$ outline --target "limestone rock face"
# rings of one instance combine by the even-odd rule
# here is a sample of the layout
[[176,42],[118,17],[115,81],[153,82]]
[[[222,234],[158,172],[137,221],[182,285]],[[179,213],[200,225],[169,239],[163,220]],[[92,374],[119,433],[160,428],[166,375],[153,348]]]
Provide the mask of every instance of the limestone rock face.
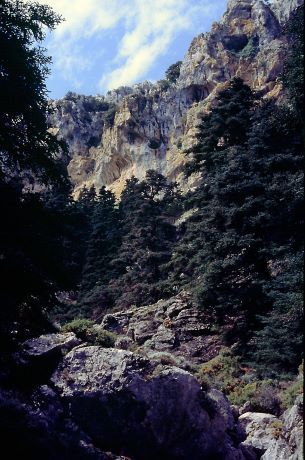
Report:
[[128,351],[90,346],[76,348],[65,356],[62,363],[52,377],[52,382],[62,398],[69,406],[72,415],[79,425],[101,448],[114,452],[122,452],[136,459],[188,459],[197,460],[217,458],[230,460],[245,459],[242,451],[233,446],[233,442],[228,433],[234,433],[237,427],[228,402],[220,392],[214,391],[210,395],[202,391],[198,382],[190,373],[175,367],[157,365],[142,357]]
[[161,81],[154,84],[147,82],[129,87],[123,87],[110,92],[105,96],[82,96],[73,94],[51,103],[55,110],[50,119],[51,131],[67,141],[70,152],[68,169],[77,194],[82,187],[94,185],[98,188],[105,185],[115,191],[118,196],[124,187],[125,180],[133,175],[142,179],[148,169],[154,169],[164,174],[171,180],[178,180],[184,188],[191,187],[192,182],[186,184],[181,171],[186,158],[184,153],[194,145],[199,116],[212,104],[216,94],[233,76],[239,76],[254,89],[262,92],[266,97],[280,92],[280,86],[277,79],[281,71],[285,52],[286,42],[282,27],[291,13],[301,2],[300,0],[276,0],[269,6],[261,0],[229,0],[227,11],[219,23],[214,23],[210,32],[194,38],[182,63],[180,75],[175,84]]
[[152,359],[172,362],[181,367],[185,368],[192,364],[199,364],[209,360],[217,355],[221,346],[219,338],[208,318],[199,310],[193,306],[187,293],[183,292],[178,295],[166,301],[161,300],[155,304],[106,315],[99,327],[120,334],[116,344],[117,348],[125,348],[127,341],[130,348],[131,343],[142,353]]
[[296,8],[304,3],[303,0],[273,0],[272,7],[272,9],[280,24],[285,24],[285,23],[290,16],[291,14]]

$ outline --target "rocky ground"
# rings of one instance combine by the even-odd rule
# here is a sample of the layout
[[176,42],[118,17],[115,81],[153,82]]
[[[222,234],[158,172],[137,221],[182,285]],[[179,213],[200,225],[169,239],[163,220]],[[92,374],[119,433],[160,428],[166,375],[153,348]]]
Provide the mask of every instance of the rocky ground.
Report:
[[[292,408],[279,417],[269,414],[251,412],[232,406],[219,390],[203,388],[192,373],[192,366],[210,359],[218,352],[219,344],[210,324],[206,323],[203,315],[192,306],[187,295],[183,293],[175,298],[142,308],[106,315],[97,329],[116,331],[117,339],[114,348],[105,348],[82,342],[72,333],[49,334],[27,341],[15,355],[11,375],[1,374],[0,409],[2,414],[0,428],[4,443],[11,445],[11,458],[50,459],[82,459],[183,460],[301,460],[302,456],[303,400],[299,397]],[[19,439],[19,443],[13,443],[13,438]]]
[[193,364],[200,364],[209,360],[218,354],[221,347],[218,331],[207,316],[193,305],[188,294],[183,292],[178,295],[166,301],[161,300],[155,304],[131,309],[126,311],[109,314],[104,317],[100,327],[109,331],[114,332],[118,335],[116,346],[122,348],[128,348],[132,345],[132,349],[152,359],[166,362],[167,358],[171,363],[187,369]]

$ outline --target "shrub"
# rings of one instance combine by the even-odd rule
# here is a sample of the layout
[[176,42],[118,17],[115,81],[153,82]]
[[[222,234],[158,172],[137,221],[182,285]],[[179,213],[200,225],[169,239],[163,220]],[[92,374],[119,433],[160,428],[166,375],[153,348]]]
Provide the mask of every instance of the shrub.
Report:
[[66,324],[62,327],[62,332],[71,332],[75,333],[76,336],[82,340],[87,340],[88,332],[93,327],[94,323],[92,320],[86,319],[76,319]]
[[302,364],[299,367],[299,373],[298,377],[287,386],[279,395],[281,400],[283,409],[287,409],[293,406],[297,397],[298,396],[302,394],[303,394],[303,387],[304,383],[303,374],[303,369],[304,363],[302,360]]
[[148,146],[150,149],[154,149],[155,150],[159,148],[160,146],[160,141],[157,139],[151,139],[148,144]]
[[104,112],[103,117],[104,122],[106,127],[112,127],[114,123],[115,117],[117,110],[117,106],[114,104],[109,104],[109,106],[108,110]]
[[93,97],[89,97],[83,101],[83,106],[86,111],[91,112],[104,112],[109,110],[109,103],[105,101],[97,99]]
[[240,365],[238,358],[232,354],[228,348],[224,348],[220,353],[220,354],[208,362],[202,365],[197,373],[197,377],[203,386],[216,388],[225,393],[232,404],[241,405],[253,397],[257,390],[257,382],[253,380],[253,375],[249,380],[244,378],[249,376],[244,369]]
[[116,339],[116,334],[113,333],[105,330],[97,330],[93,328],[94,329],[91,329],[89,334],[90,338],[94,344],[105,348],[109,348],[114,347]]
[[247,44],[239,53],[239,57],[245,58],[249,58],[253,57],[257,54],[258,50],[258,41],[256,37],[252,38],[250,38]]
[[165,73],[166,77],[166,78],[169,82],[174,83],[176,82],[180,75],[180,71],[182,63],[182,61],[178,61],[170,66]]
[[157,83],[159,87],[160,87],[162,91],[167,91],[167,90],[170,86],[170,84],[168,80],[159,80]]
[[278,395],[278,389],[268,381],[264,382],[264,381],[258,385],[258,388],[251,400],[251,404],[254,411],[259,412],[264,412],[272,414],[276,416],[279,416],[281,412],[281,401]]
[[107,348],[113,347],[115,343],[116,339],[116,334],[101,329],[97,329],[94,322],[88,319],[75,319],[62,327],[62,332],[74,332],[77,337],[89,343]]

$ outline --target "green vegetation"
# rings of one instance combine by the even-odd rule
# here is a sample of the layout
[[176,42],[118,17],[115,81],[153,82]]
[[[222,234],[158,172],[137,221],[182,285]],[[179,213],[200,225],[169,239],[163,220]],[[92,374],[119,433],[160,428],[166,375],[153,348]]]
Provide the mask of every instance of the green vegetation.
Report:
[[0,333],[2,349],[10,348],[18,341],[30,335],[40,333],[50,328],[45,312],[56,302],[55,297],[56,291],[66,288],[66,281],[70,276],[61,268],[69,265],[66,257],[62,257],[69,227],[68,223],[59,223],[56,209],[47,202],[47,194],[30,192],[33,184],[43,185],[50,195],[60,190],[70,193],[64,165],[59,159],[64,149],[64,145],[58,142],[54,136],[48,132],[47,119],[48,105],[45,81],[47,76],[50,59],[40,45],[48,29],[53,30],[61,19],[48,7],[33,3],[25,3],[13,0],[2,0],[0,11],[0,45],[1,49],[0,64],[0,149],[1,153],[0,164],[0,211],[2,216],[0,246],[0,277],[1,281],[0,296]]
[[171,83],[175,83],[179,77],[180,75],[180,70],[182,63],[182,61],[178,61],[170,66],[165,73],[166,79],[167,81]]
[[91,344],[101,346],[105,348],[109,348],[114,346],[116,339],[116,334],[101,329],[97,329],[93,321],[86,319],[76,319],[66,324],[62,328],[62,332],[74,332],[76,336],[82,340]]
[[103,117],[106,129],[107,128],[112,127],[114,123],[115,117],[117,111],[117,107],[116,104],[112,103],[110,103],[107,110],[104,112]]
[[302,363],[299,367],[299,373],[295,380],[294,380],[287,385],[286,388],[281,391],[280,396],[280,400],[281,398],[283,408],[286,409],[292,407],[295,402],[296,397],[303,394],[304,384],[304,361],[302,361]]
[[[65,166],[66,147],[49,133],[47,124],[48,106],[45,82],[50,60],[39,45],[47,29],[53,29],[61,20],[49,7],[12,0],[2,0],[0,12],[0,44],[3,51],[0,57],[0,188],[1,194],[0,211],[3,218],[0,243],[1,292],[0,331],[4,348],[27,337],[51,329],[46,312],[57,305],[57,319],[64,323],[68,318],[87,317],[65,326],[63,330],[72,330],[84,340],[110,347],[115,337],[94,327],[91,321],[99,319],[109,310],[140,306],[177,294],[182,288],[192,293],[193,299],[219,331],[226,330],[222,340],[231,349],[200,368],[198,375],[206,385],[218,386],[228,394],[232,402],[240,404],[250,398],[255,406],[277,412],[278,398],[269,379],[293,381],[302,357],[302,339],[303,323],[301,266],[303,258],[303,55],[303,8],[297,9],[286,29],[289,46],[283,72],[284,97],[279,101],[262,99],[238,78],[234,78],[219,93],[213,106],[202,118],[196,148],[188,154],[185,175],[196,173],[202,178],[201,184],[182,198],[176,186],[155,171],[148,171],[144,180],[128,179],[119,204],[109,190],[83,189],[77,201],[73,200]],[[101,111],[106,127],[114,124],[116,105],[87,97],[85,107],[88,112]],[[226,41],[226,46],[241,56],[250,57],[256,52],[256,41],[235,35]],[[180,74],[181,61],[167,69],[165,87],[176,82]],[[300,380],[283,390],[283,404],[287,406],[300,389]],[[79,98],[73,92],[66,95],[68,111]],[[161,145],[159,139],[150,139],[149,148],[156,149]],[[61,294],[70,291],[71,299],[60,303]],[[174,224],[183,215],[189,215],[178,228]],[[35,193],[30,186],[41,184],[41,191]],[[93,138],[89,141],[94,145],[99,141]]]
[[248,58],[252,58],[257,54],[258,50],[258,46],[257,42],[258,42],[257,38],[253,38],[251,37],[248,42],[246,46],[238,53],[239,57],[247,59]]
[[161,91],[166,91],[168,90],[170,86],[170,82],[168,80],[162,79],[163,80],[158,80],[157,83],[158,85],[161,89]]

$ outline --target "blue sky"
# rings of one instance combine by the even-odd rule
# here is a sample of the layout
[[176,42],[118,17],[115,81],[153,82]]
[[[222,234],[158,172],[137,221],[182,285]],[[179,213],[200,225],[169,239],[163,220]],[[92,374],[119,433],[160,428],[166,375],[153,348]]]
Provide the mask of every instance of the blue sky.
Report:
[[182,59],[188,48],[193,37],[202,32],[208,31],[214,21],[219,20],[226,8],[227,0],[37,0],[41,3],[47,3],[66,19],[46,40],[45,45],[53,59],[50,76],[47,83],[51,98],[62,98],[69,90],[84,94],[104,94],[110,89],[146,80],[158,80],[163,78],[166,69],[173,63]]

